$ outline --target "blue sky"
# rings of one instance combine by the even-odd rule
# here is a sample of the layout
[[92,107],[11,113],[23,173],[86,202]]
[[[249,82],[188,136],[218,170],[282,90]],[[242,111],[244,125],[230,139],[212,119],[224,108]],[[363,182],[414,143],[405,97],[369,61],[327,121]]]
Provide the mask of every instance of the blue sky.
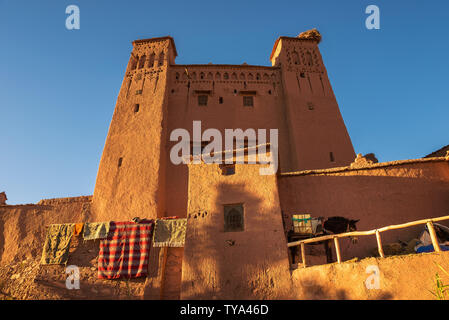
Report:
[[[344,119],[357,154],[374,152],[380,161],[419,158],[449,143],[448,73],[449,69],[449,2],[444,0],[422,1],[383,1],[379,0],[329,1],[241,1],[230,0],[224,1],[75,1],[40,1],[0,0],[0,178],[0,191],[6,190],[10,204],[36,202],[44,198],[89,195],[93,193],[98,166],[118,93],[131,48],[131,40],[168,35],[174,37],[179,55],[176,62],[180,64],[209,63],[270,65],[269,56],[275,40],[281,35],[294,36],[315,26],[323,35],[320,49]],[[80,7],[81,29],[69,31],[65,27],[66,7],[72,3]],[[365,26],[365,8],[372,3],[380,8],[380,30],[368,30]]]

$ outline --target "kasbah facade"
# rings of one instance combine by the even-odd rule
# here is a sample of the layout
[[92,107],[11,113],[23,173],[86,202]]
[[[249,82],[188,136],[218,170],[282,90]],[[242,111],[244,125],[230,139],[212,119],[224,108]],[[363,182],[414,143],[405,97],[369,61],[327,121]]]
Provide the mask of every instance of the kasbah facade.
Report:
[[[133,41],[132,51],[121,87],[100,163],[93,196],[42,200],[36,204],[0,206],[0,257],[3,295],[24,299],[128,299],[432,299],[433,276],[437,270],[434,261],[449,267],[449,257],[446,252],[393,256],[384,258],[372,257],[372,251],[377,247],[375,236],[360,237],[355,246],[347,238],[340,241],[343,263],[327,264],[319,246],[307,246],[308,268],[295,268],[287,246],[287,233],[292,227],[292,214],[308,213],[315,217],[341,216],[359,220],[357,230],[371,230],[385,226],[447,215],[449,211],[449,157],[445,152],[418,159],[379,163],[372,158],[356,155],[341,115],[318,46],[322,36],[315,29],[293,37],[279,37],[275,43],[270,58],[272,66],[236,65],[179,65],[174,62],[178,52],[171,36]],[[188,222],[185,248],[151,249],[150,274],[147,278],[128,281],[95,279],[98,243],[72,242],[68,264],[80,266],[81,290],[66,290],[65,285],[65,266],[38,266],[47,224],[56,223],[110,221],[128,221],[137,216],[151,218],[170,216],[186,217]],[[177,141],[170,141],[170,132],[183,127],[192,135],[192,122],[200,120],[203,131],[212,127],[223,133],[228,128],[279,129],[278,157],[279,168],[274,175],[260,175],[259,169],[267,164],[235,164],[230,175],[221,164],[172,164],[170,151]],[[243,231],[229,232],[225,225],[225,209],[239,205],[244,221]],[[422,226],[381,233],[383,243],[416,238]],[[368,265],[379,266],[381,288],[369,290],[365,284]]]

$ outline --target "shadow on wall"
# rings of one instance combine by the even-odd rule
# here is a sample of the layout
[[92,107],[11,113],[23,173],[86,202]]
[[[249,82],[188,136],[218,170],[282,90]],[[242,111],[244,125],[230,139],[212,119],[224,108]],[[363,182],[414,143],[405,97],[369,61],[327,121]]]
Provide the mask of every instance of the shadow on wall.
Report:
[[[352,219],[361,219],[357,224],[357,230],[369,230],[395,224],[399,224],[421,219],[436,217],[449,214],[449,185],[447,181],[424,179],[420,178],[373,176],[296,176],[294,177],[282,177],[279,181],[281,202],[287,228],[291,227],[291,215],[299,213],[310,213],[313,217],[320,216],[328,217],[335,216],[342,216]],[[371,250],[377,246],[375,236],[361,236],[356,245],[349,244],[349,239],[342,239],[340,244],[344,260],[355,257],[363,258],[371,255]],[[399,239],[405,242],[417,237],[424,226],[417,226],[408,228],[385,232],[381,234],[383,243],[395,242]]]
[[[328,283],[324,284],[317,281],[307,280],[301,280],[295,285],[300,288],[298,288],[298,295],[301,300],[353,300],[354,298],[351,293],[348,289],[335,287],[332,283]],[[393,295],[389,292],[376,292],[372,297],[367,299],[380,300],[389,300],[393,298]]]
[[[282,227],[280,210],[274,206],[263,206],[264,200],[247,190],[246,186],[242,184],[235,184],[219,183],[215,199],[210,199],[188,215],[188,227],[184,257],[182,293],[182,299],[290,299],[291,280],[287,255],[286,241]],[[224,232],[224,220],[223,205],[243,203],[244,209],[244,231],[238,232]]]

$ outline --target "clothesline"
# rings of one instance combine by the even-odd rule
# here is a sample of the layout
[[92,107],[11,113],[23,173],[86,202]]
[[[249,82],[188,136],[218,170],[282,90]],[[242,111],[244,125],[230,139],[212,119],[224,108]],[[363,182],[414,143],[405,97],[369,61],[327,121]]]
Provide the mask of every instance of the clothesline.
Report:
[[41,264],[45,265],[52,264],[68,264],[70,242],[73,236],[82,236],[84,240],[100,240],[100,247],[98,263],[98,279],[114,279],[122,277],[128,278],[146,276],[148,271],[149,252],[151,247],[184,247],[187,219],[174,217],[163,217],[156,219],[144,219],[136,218],[131,221],[119,222],[115,221],[56,224],[46,225],[46,238],[42,254]]

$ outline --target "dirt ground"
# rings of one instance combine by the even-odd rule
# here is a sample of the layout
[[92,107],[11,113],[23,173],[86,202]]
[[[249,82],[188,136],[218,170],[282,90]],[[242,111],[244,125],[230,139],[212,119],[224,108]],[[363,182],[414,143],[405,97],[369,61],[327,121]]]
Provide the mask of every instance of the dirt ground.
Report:
[[80,290],[74,289],[69,290],[66,286],[66,280],[69,276],[66,272],[66,266],[62,265],[40,265],[40,255],[34,258],[28,258],[18,262],[0,266],[0,299],[25,300],[58,299],[72,300],[83,299],[140,299],[144,296],[145,284],[146,278],[133,279],[129,280],[101,280],[97,278],[97,263],[99,248],[99,241],[84,241],[75,236],[71,243],[69,259],[67,265],[75,265],[79,268],[80,280]]

